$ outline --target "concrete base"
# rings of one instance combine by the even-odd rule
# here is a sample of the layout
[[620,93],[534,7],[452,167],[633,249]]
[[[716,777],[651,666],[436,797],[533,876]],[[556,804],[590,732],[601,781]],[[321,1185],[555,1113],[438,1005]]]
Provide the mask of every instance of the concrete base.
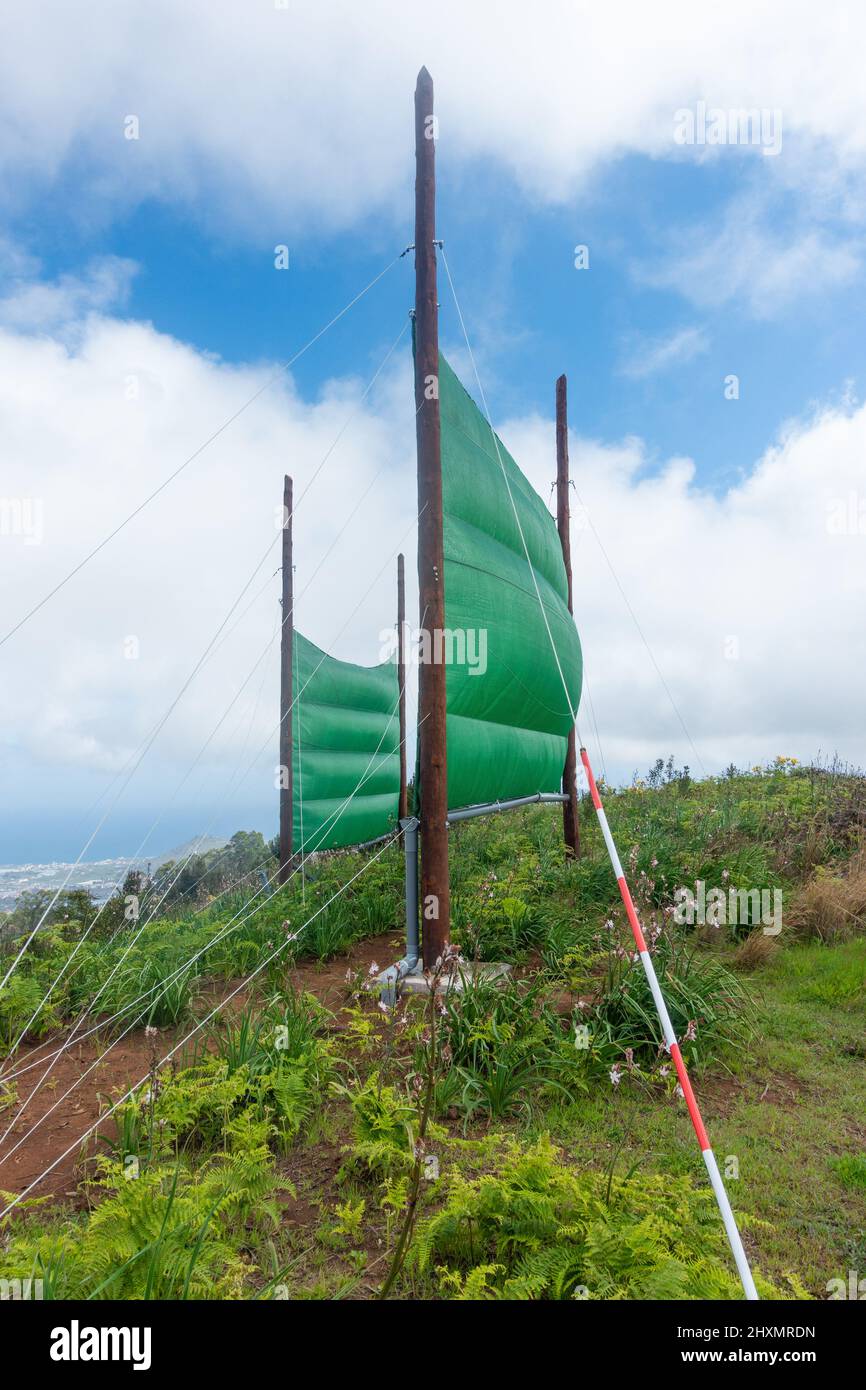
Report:
[[[512,968],[511,963],[499,962],[464,962],[457,967],[453,974],[440,976],[436,987],[437,993],[461,992],[476,982],[502,983],[509,978]],[[382,988],[381,996],[384,1002],[393,1002],[395,985],[397,997],[406,994],[429,995],[431,987],[423,971],[415,970],[401,975],[396,982],[387,970],[380,975],[374,985],[381,984]]]

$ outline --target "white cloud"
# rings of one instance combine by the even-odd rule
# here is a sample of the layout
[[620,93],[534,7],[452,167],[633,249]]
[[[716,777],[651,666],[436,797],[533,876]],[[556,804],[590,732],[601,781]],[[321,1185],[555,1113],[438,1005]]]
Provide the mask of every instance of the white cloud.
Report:
[[[422,61],[436,78],[440,177],[470,199],[477,160],[505,171],[535,203],[568,200],[597,172],[633,151],[656,159],[736,161],[752,185],[711,224],[683,228],[641,278],[712,310],[736,297],[762,318],[850,281],[861,269],[866,123],[861,70],[866,14],[843,3],[791,0],[783,20],[771,0],[736,0],[695,17],[693,4],[598,6],[564,0],[477,6],[442,0],[436,11],[379,0],[359,6],[156,0],[146,7],[91,3],[84,42],[76,7],[53,0],[6,14],[0,57],[0,191],[10,212],[30,212],[47,195],[87,231],[146,199],[176,205],[197,219],[207,237],[248,236],[264,244],[346,230],[401,248],[411,224],[412,86]],[[674,458],[659,472],[641,441],[574,441],[572,455],[579,488],[707,767],[831,748],[862,761],[864,536],[827,529],[835,514],[860,516],[866,409],[845,399],[812,420],[798,422],[722,497],[698,490],[692,461]],[[81,806],[80,778],[122,771],[180,686],[270,539],[284,470],[294,473],[298,495],[360,397],[361,381],[331,381],[310,401],[288,380],[268,392],[3,649],[0,723],[15,804]],[[9,621],[32,604],[264,382],[269,366],[230,366],[118,313],[136,266],[115,256],[96,259],[80,274],[40,283],[35,259],[9,244],[0,307],[0,403],[5,437],[0,566]],[[297,590],[328,556],[298,607],[298,625],[346,659],[376,660],[379,632],[393,617],[392,551],[402,544],[413,569],[414,436],[408,354],[382,380],[297,511]],[[626,774],[667,750],[695,762],[590,530],[575,533],[578,615],[608,768]],[[248,596],[267,586],[191,687],[134,782],[128,801],[166,799],[275,629],[276,545]],[[717,107],[781,109],[785,136],[780,156],[766,160],[758,150],[681,148],[674,141],[675,112],[702,99]],[[266,743],[276,721],[273,655],[248,685],[192,780],[226,791],[226,769]],[[664,370],[706,349],[704,330],[687,326],[666,339],[647,339],[623,366],[632,377]],[[536,418],[508,423],[503,432],[545,498],[549,495],[552,423]],[[272,755],[268,748],[249,781],[269,796]],[[126,116],[139,117],[139,140],[124,139]],[[343,633],[346,616],[370,584],[373,590]],[[139,639],[140,657],[124,659],[126,638]],[[490,296],[487,326],[502,331]]]
[[705,330],[696,326],[688,326],[662,338],[639,337],[630,343],[628,354],[620,367],[622,374],[634,379],[644,378],[686,363],[709,350],[709,339]]
[[756,318],[768,318],[846,284],[858,274],[862,266],[862,244],[848,235],[841,236],[805,219],[793,226],[786,225],[781,207],[773,207],[766,194],[737,198],[726,207],[719,221],[679,227],[657,263],[649,257],[633,266],[634,279],[658,288],[673,289],[701,308],[715,308],[740,299]]
[[0,323],[8,328],[54,332],[77,325],[84,316],[120,307],[126,302],[132,280],[139,267],[131,260],[110,255],[94,258],[80,275],[64,274],[53,281],[39,280],[38,263],[19,249],[10,247],[8,259],[14,272],[7,276],[8,289],[0,298]]
[[[660,471],[647,472],[647,453],[638,439],[616,446],[582,439],[571,442],[572,471],[578,491],[572,524],[576,615],[608,770],[624,776],[670,750],[697,770],[717,771],[732,761],[744,766],[782,753],[802,758],[833,750],[860,764],[866,761],[861,712],[866,691],[866,635],[862,621],[866,564],[866,497],[862,463],[866,448],[866,407],[849,404],[787,427],[784,437],[757,461],[741,483],[718,497],[697,487],[693,462],[674,458]],[[552,425],[537,419],[505,426],[506,438],[542,496],[549,490]],[[588,523],[581,529],[581,502],[596,529],[698,752],[698,762]],[[580,718],[582,734],[594,746],[592,721],[586,700]]]
[[[221,641],[169,721],[124,798],[124,804],[164,802],[277,629],[280,551],[277,521],[285,470],[294,475],[297,622],[315,641],[349,659],[377,661],[380,631],[394,621],[397,547],[411,554],[414,483],[414,432],[408,335],[388,377],[362,406],[360,395],[391,343],[379,343],[365,380],[333,380],[313,402],[299,398],[290,379],[275,384],[4,646],[0,716],[16,767],[27,767],[21,782],[5,789],[21,803],[82,807],[76,790],[85,767],[115,773],[126,765],[178,692],[259,561],[265,558]],[[0,535],[0,581],[5,592],[4,629],[34,604],[273,374],[274,366],[231,367],[138,323],[91,315],[69,339],[0,330],[0,414],[4,422],[4,534]],[[243,748],[258,750],[276,725],[277,677],[273,644],[185,791],[191,795],[205,774],[219,790]],[[267,806],[276,749],[268,746],[244,791]],[[315,482],[314,471],[352,414],[356,418]],[[39,506],[41,543],[35,543],[26,519]],[[328,549],[357,506],[357,515],[330,555]],[[139,656],[128,659],[130,637],[138,643]]]
[[[866,122],[859,57],[866,38],[866,12],[839,0],[791,0],[782,15],[773,0],[737,0],[704,9],[697,24],[692,3],[605,5],[547,0],[530,7],[508,0],[493,6],[441,0],[433,25],[426,7],[371,0],[366,4],[238,4],[236,0],[153,0],[146,8],[92,0],[83,41],[81,12],[60,0],[11,8],[5,19],[0,65],[0,126],[6,194],[18,200],[62,178],[70,215],[85,213],[89,222],[123,204],[153,197],[196,207],[206,192],[210,232],[230,224],[273,234],[320,227],[341,228],[389,208],[402,228],[409,223],[412,162],[412,90],[418,66],[426,62],[436,79],[443,174],[456,178],[464,160],[495,161],[545,203],[571,195],[588,173],[630,151],[661,158],[704,158],[708,150],[684,150],[674,143],[674,113],[701,100],[718,107],[779,109],[785,125],[780,159],[765,160],[758,151],[720,150],[713,156],[796,166],[799,146],[820,151],[825,168],[861,171],[866,152]],[[126,140],[123,123],[129,114],[140,120],[140,139]]]
[[[81,807],[81,777],[122,770],[180,688],[267,546],[274,544],[235,617],[245,614],[192,684],[126,794],[124,805],[165,803],[276,629],[278,550],[275,516],[286,468],[295,478],[297,626],[338,656],[372,663],[394,614],[394,551],[405,550],[410,585],[414,574],[414,431],[408,351],[365,405],[359,405],[361,381],[333,381],[316,400],[302,399],[290,380],[269,390],[3,648],[0,720],[9,747],[6,796],[18,804]],[[866,407],[843,403],[791,426],[734,488],[719,497],[698,488],[688,458],[650,469],[643,443],[572,440],[572,461],[579,497],[597,529],[706,768],[786,754],[807,758],[821,747],[863,761],[862,716],[866,646],[862,617],[866,514],[862,467],[866,444]],[[268,377],[268,367],[231,367],[140,324],[92,315],[72,342],[0,330],[0,409],[5,423],[7,497],[42,500],[44,540],[32,546],[21,533],[0,536],[0,574],[10,621],[40,597]],[[699,767],[578,504],[573,528],[576,610],[608,773],[626,775],[668,751]],[[183,792],[209,808],[223,795],[235,806],[234,771],[266,749],[244,786],[245,803],[271,804],[278,674],[272,647]],[[549,497],[553,421],[534,417],[504,423],[503,436],[543,497]],[[304,498],[300,495],[351,412],[357,418]],[[581,714],[581,733],[593,739],[587,702]],[[123,654],[130,636],[141,645],[137,660]]]

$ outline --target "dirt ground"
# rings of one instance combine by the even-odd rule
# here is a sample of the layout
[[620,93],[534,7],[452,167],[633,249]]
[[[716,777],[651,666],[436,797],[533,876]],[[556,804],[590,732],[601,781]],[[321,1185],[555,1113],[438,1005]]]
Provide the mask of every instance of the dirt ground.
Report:
[[[44,1058],[46,1062],[23,1073],[17,1080],[17,1104],[0,1113],[0,1134],[13,1124],[2,1146],[0,1165],[0,1192],[20,1194],[38,1179],[32,1197],[52,1195],[73,1205],[82,1200],[78,1187],[82,1163],[82,1138],[110,1104],[132,1086],[147,1079],[155,1055],[158,1062],[190,1032],[195,1023],[189,1022],[176,1028],[159,1030],[157,1038],[148,1038],[140,1027],[112,1044],[110,1035],[93,1034],[52,1059],[50,1055],[62,1043],[70,1030],[57,1030],[34,1044],[21,1047],[14,1061],[7,1060],[4,1072],[11,1072]],[[326,1007],[336,1011],[346,999],[346,971],[366,973],[374,961],[384,968],[402,955],[403,941],[394,931],[356,943],[350,952],[326,962],[303,962],[288,973],[295,987],[313,993]],[[216,1003],[231,996],[240,981],[204,984],[196,1004],[197,1017],[204,1019]],[[241,1009],[249,997],[244,988],[226,1005],[229,1012]],[[112,1133],[111,1117],[96,1128],[86,1150],[92,1153],[96,1136],[101,1132]]]

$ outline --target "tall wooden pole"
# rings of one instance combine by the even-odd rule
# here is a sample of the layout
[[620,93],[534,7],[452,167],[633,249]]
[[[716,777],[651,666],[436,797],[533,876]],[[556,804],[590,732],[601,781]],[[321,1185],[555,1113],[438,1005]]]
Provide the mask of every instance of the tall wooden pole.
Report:
[[406,679],[405,656],[405,590],[404,555],[399,553],[397,561],[397,618],[398,640],[397,663],[400,754],[400,785],[398,807],[398,819],[402,821],[408,815],[407,786],[406,721],[406,708],[405,687]]
[[[567,580],[567,596],[569,613],[573,614],[573,591],[570,546],[570,519],[567,396],[567,380],[563,373],[556,382],[557,523]],[[574,721],[568,734],[566,757],[563,772],[563,792],[569,799],[563,805],[563,828],[566,856],[576,858],[580,856],[578,802],[576,786],[576,741]]]
[[435,249],[435,128],[432,78],[424,67],[418,74],[415,96],[416,178],[415,256],[416,286],[415,313],[415,387],[418,485],[418,560],[420,628],[423,642],[419,684],[419,753],[421,844],[421,901],[423,965],[432,969],[450,941],[450,896],[447,831],[446,674],[442,634],[445,628],[442,482],[440,437],[437,268]]
[[290,876],[293,844],[293,769],[292,746],[292,686],[293,618],[292,491],[292,479],[285,475],[283,499],[282,570],[281,671],[279,760],[281,769],[280,778],[279,881],[282,885]]

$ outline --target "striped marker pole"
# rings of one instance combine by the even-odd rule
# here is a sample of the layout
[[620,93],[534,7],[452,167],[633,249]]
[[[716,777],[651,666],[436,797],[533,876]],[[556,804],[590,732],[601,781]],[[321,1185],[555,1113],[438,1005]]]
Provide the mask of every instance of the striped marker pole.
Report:
[[629,889],[601,801],[586,749],[582,747],[580,752],[591,795],[622,899],[662,1028],[667,1048],[673,1061],[725,1228],[727,1236],[747,1300],[753,1301],[759,1298],[734,1216],[689,1078]]

